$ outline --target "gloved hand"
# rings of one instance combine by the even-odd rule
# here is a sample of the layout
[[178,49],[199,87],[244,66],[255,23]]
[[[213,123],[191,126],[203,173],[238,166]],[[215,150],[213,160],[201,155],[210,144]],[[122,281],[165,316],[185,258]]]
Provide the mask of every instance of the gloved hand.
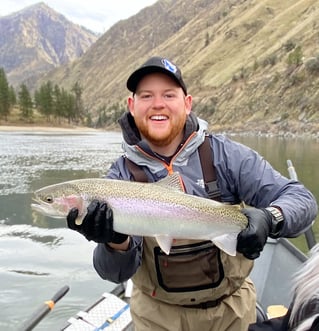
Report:
[[263,249],[271,230],[272,222],[272,214],[266,209],[261,208],[261,209],[251,207],[242,209],[242,213],[248,218],[248,223],[247,227],[238,234],[237,241],[237,251],[243,254],[247,258],[252,260],[258,258],[260,255],[260,253]]
[[78,208],[72,208],[67,216],[67,224],[70,229],[77,231],[83,235],[84,235],[87,240],[92,240],[98,243],[108,243],[110,242],[118,244],[122,243],[129,237],[125,234],[118,233],[113,230],[113,213],[111,208],[109,208],[105,202],[100,202],[97,200],[93,200],[89,205],[87,209],[87,213],[81,225],[77,225],[75,221],[78,215]]

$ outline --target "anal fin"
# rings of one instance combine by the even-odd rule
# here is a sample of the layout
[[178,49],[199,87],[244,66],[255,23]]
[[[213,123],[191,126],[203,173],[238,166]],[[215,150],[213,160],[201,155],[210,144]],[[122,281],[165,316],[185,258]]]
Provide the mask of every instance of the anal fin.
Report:
[[158,235],[160,236],[155,236],[157,242],[162,251],[166,254],[169,255],[171,247],[173,242],[173,238],[167,235]]

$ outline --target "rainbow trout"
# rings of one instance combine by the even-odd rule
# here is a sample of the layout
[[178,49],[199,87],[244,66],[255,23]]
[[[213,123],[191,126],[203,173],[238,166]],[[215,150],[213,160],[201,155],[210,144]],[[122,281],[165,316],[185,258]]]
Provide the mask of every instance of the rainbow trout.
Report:
[[184,193],[180,174],[176,172],[155,183],[144,183],[110,179],[95,178],[74,180],[44,187],[36,191],[34,199],[35,203],[31,205],[32,209],[44,215],[56,218],[65,218],[71,208],[76,207],[80,211],[76,223],[80,225],[86,213],[87,207],[93,199],[104,201],[112,208],[114,221],[113,226],[115,231],[130,235],[155,237],[160,247],[165,253],[169,254],[173,239],[210,240],[221,249],[230,255],[236,255],[237,236],[239,232],[247,226],[247,217],[241,213],[239,206],[227,205],[208,199]]

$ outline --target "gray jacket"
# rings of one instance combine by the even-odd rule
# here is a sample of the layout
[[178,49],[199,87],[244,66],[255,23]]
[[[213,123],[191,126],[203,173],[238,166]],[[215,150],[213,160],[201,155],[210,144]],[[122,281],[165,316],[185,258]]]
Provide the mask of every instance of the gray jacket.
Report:
[[[269,163],[253,150],[222,135],[210,135],[210,140],[217,180],[223,202],[234,204],[242,201],[251,206],[262,208],[273,205],[281,207],[285,221],[282,229],[278,236],[285,237],[296,237],[310,227],[318,212],[318,208],[314,196],[299,182],[288,179],[273,169]],[[130,114],[126,113],[119,121],[122,127],[124,139],[123,145],[124,155],[113,163],[106,177],[116,179],[133,180],[125,164],[125,156],[142,167],[145,171],[150,182],[155,182],[167,176],[168,172],[165,163],[169,162],[151,151],[145,141],[141,140],[139,133]],[[178,171],[182,175],[187,193],[207,197],[203,184],[203,175],[198,152],[198,148],[204,141],[207,128],[207,123],[191,114],[188,118],[185,128],[184,140],[170,161],[174,171]],[[104,244],[98,244],[94,252],[93,260],[95,269],[102,278],[117,283],[127,280],[134,274],[141,263],[143,241],[142,237],[133,237],[128,251],[124,252],[115,251],[109,248]]]

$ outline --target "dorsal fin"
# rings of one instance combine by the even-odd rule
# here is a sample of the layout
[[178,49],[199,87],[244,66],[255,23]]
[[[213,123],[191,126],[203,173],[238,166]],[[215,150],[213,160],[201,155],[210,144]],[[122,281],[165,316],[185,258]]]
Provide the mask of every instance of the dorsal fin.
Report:
[[155,183],[154,184],[162,186],[168,188],[177,190],[183,192],[185,192],[183,181],[179,173],[180,172],[172,172],[174,173],[170,174],[166,177],[160,180]]

